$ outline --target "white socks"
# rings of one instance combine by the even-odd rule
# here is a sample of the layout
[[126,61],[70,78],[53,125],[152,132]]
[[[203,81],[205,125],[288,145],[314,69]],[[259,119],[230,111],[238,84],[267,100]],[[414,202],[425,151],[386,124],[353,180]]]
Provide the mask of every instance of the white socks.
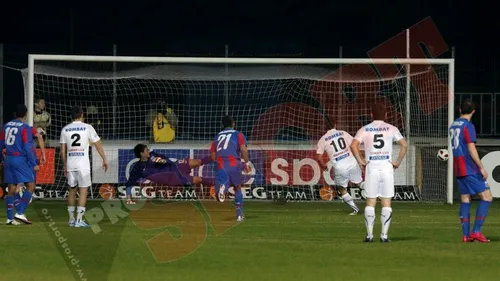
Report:
[[384,207],[382,208],[381,217],[382,229],[381,234],[381,238],[385,238],[384,239],[388,237],[388,231],[391,223],[392,217],[392,208],[390,207]]
[[[390,207],[383,207],[381,213],[381,221],[382,227],[381,234],[381,238],[385,239],[388,238],[388,233],[392,219],[392,208]],[[373,238],[373,229],[375,222],[375,209],[374,207],[366,206],[365,209],[365,223],[367,231],[367,238]]]
[[353,209],[353,211],[358,212],[359,212],[359,209],[353,200],[353,199],[350,194],[347,193],[343,195],[342,196],[343,201]]
[[70,220],[74,220],[75,218],[74,214],[75,210],[75,206],[68,206],[67,208]]
[[367,238],[373,238],[373,229],[375,222],[375,209],[374,207],[366,206],[365,209],[365,223],[367,231]]
[[87,208],[83,207],[78,206],[77,209],[77,222],[79,222],[83,220],[83,216],[85,212],[86,209]]

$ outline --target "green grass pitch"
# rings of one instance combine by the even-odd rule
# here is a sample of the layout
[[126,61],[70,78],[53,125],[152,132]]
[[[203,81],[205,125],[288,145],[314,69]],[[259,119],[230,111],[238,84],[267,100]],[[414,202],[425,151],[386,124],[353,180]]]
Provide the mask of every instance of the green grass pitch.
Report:
[[[351,281],[432,280],[497,280],[500,273],[500,206],[493,203],[483,231],[493,241],[488,244],[473,243],[463,244],[458,216],[458,205],[395,203],[393,207],[393,218],[390,234],[393,243],[383,244],[378,242],[367,244],[362,242],[365,232],[363,216],[348,216],[349,209],[344,205],[336,203],[290,203],[279,205],[269,202],[248,202],[245,206],[246,221],[238,224],[234,222],[234,213],[230,204],[217,204],[213,202],[150,203],[130,212],[119,201],[89,202],[87,209],[94,219],[104,216],[103,220],[98,222],[98,228],[77,229],[67,227],[66,203],[61,201],[34,201],[29,207],[27,216],[34,221],[33,225],[0,226],[2,257],[0,280],[179,280],[239,280],[347,280]],[[375,234],[380,232],[380,207],[378,207]],[[3,211],[0,219],[6,221]],[[471,208],[474,216],[476,204]]]

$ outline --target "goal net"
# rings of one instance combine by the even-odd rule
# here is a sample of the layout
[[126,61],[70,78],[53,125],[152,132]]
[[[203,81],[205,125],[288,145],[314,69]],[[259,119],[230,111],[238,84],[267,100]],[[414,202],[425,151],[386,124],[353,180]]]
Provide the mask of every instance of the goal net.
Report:
[[[333,126],[354,135],[358,129],[371,121],[370,108],[373,103],[384,103],[388,111],[387,121],[397,126],[410,143],[408,153],[400,168],[395,171],[396,200],[447,201],[447,164],[436,159],[437,149],[447,147],[448,99],[450,90],[448,62],[411,63],[408,76],[407,66],[393,63],[365,63],[349,64],[349,60],[326,64],[254,63],[249,58],[247,63],[192,63],[141,62],[141,57],[129,62],[96,61],[75,59],[67,60],[62,56],[55,59],[34,61],[32,91],[29,82],[30,68],[23,69],[27,101],[44,99],[52,121],[46,132],[47,162],[37,176],[37,198],[65,198],[67,188],[59,153],[59,137],[61,129],[70,122],[69,109],[75,105],[83,106],[86,122],[92,124],[101,138],[109,163],[107,174],[101,169],[102,162],[94,147],[91,151],[93,186],[88,195],[92,198],[124,197],[130,167],[134,162],[133,147],[140,142],[146,144],[152,149],[173,159],[193,158],[198,159],[209,155],[210,144],[216,134],[222,130],[221,118],[228,113],[236,119],[236,128],[247,136],[252,171],[245,175],[244,199],[261,200],[318,201],[339,200],[335,191],[334,172],[330,164],[328,171],[322,172],[315,159],[316,141]],[[134,196],[182,200],[211,200],[211,186],[177,187],[150,184],[134,187]],[[214,177],[214,165],[209,164],[192,170],[191,176]],[[355,199],[362,199],[360,190],[353,186],[348,190]],[[395,158],[400,148],[396,145],[394,151]]]

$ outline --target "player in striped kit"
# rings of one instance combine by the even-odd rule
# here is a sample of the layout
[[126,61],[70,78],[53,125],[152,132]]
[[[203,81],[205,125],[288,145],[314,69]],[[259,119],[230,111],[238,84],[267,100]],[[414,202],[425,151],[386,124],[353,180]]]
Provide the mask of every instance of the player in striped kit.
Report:
[[317,144],[317,160],[324,171],[329,167],[323,162],[323,154],[326,152],[330,160],[333,164],[335,180],[336,185],[340,186],[339,191],[343,200],[353,211],[350,215],[356,215],[359,213],[359,209],[346,189],[348,185],[349,181],[359,186],[362,184],[362,173],[360,168],[350,149],[353,138],[350,134],[344,131],[335,129],[335,125],[334,128],[330,130],[324,135],[320,139]]
[[[243,181],[242,171],[249,172],[250,170],[246,138],[242,133],[235,129],[235,122],[233,118],[225,115],[222,119],[223,130],[219,132],[212,143],[211,149],[212,159],[217,162],[216,167],[216,182],[215,189],[216,197],[219,202],[223,202],[225,199],[230,186],[234,186],[234,196],[236,208],[236,217],[237,221],[243,221],[244,219],[242,208],[243,200],[243,195],[241,189],[241,185]],[[241,158],[243,158],[244,163],[241,162]]]
[[[492,194],[487,182],[488,175],[480,159],[475,145],[476,141],[475,127],[470,121],[475,111],[475,107],[472,101],[468,100],[464,100],[460,107],[460,117],[451,124],[449,130],[453,155],[454,172],[458,185],[461,196],[461,204],[459,214],[463,233],[462,242],[471,242],[476,241],[485,243],[490,242],[481,232],[481,228],[488,213],[489,207],[492,201]],[[470,217],[471,195],[478,195],[481,200],[477,208],[475,220],[472,232],[470,234]]]
[[[26,106],[22,105],[18,105],[16,111],[16,119],[9,122],[4,125],[3,129],[0,133],[0,150],[6,149],[6,154],[4,176],[4,180],[8,185],[8,194],[5,199],[7,204],[7,224],[12,225],[20,224],[13,219],[19,220],[27,224],[32,224],[26,217],[24,213],[30,201],[35,188],[35,173],[39,168],[36,161],[36,156],[32,145],[33,141],[32,129],[29,125],[25,123],[27,112]],[[19,204],[15,207],[15,197],[18,183],[24,183],[27,188],[23,195]],[[17,213],[14,216],[14,207]]]

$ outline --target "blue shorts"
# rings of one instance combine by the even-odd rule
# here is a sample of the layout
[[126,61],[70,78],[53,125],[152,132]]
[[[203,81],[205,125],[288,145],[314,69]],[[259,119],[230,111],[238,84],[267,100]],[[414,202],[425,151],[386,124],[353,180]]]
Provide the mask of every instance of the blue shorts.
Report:
[[225,192],[227,193],[228,190],[230,186],[236,187],[240,186],[243,182],[243,178],[242,171],[240,167],[235,167],[237,168],[225,169],[217,170],[216,173],[216,179],[215,188],[217,193],[223,185],[224,186],[226,187]]
[[8,184],[31,183],[35,182],[35,177],[34,166],[30,165],[25,157],[9,156],[5,158],[4,177],[4,183]]
[[472,175],[461,177],[456,177],[457,181],[459,190],[461,195],[474,195],[490,189],[490,188],[485,180],[483,180],[482,175],[478,174],[474,175]]

